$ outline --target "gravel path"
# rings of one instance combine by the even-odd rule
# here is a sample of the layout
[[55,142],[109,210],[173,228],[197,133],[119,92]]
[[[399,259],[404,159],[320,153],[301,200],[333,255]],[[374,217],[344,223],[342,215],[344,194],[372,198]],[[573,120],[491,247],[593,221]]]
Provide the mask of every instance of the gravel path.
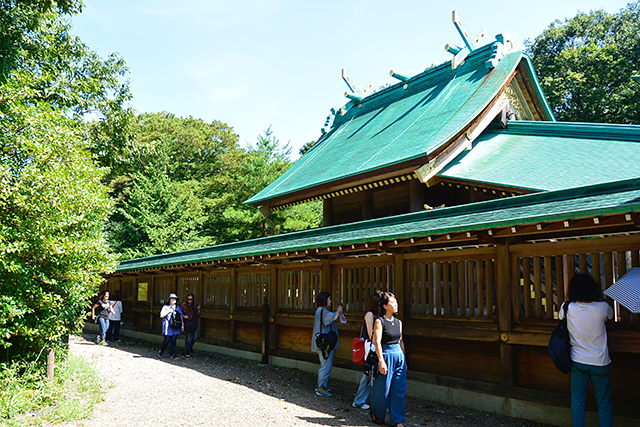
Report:
[[[319,397],[314,394],[315,375],[303,371],[262,365],[257,362],[234,358],[214,353],[200,353],[191,358],[157,358],[157,346],[145,342],[125,338],[122,342],[109,347],[98,346],[87,340],[91,336],[71,340],[71,352],[89,360],[105,378],[108,389],[104,401],[96,406],[93,419],[70,425],[127,427],[173,425],[196,426],[321,426],[373,426],[368,417],[368,411],[352,408],[351,404],[357,385],[335,380],[329,381],[335,393],[334,397]],[[440,404],[424,400],[407,398],[407,426],[489,426],[532,427],[540,424]]]

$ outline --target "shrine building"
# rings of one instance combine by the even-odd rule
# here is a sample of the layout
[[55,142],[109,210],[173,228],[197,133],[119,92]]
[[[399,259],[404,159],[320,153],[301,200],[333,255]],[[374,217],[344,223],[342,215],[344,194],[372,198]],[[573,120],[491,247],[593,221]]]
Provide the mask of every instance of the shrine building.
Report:
[[[316,293],[325,290],[344,305],[348,322],[340,327],[340,345],[334,365],[338,375],[356,381],[361,367],[351,362],[351,342],[359,333],[367,298],[376,290],[391,290],[398,298],[409,368],[409,393],[432,400],[559,425],[570,425],[569,375],[559,374],[547,354],[547,344],[570,279],[577,272],[589,272],[606,288],[633,267],[640,267],[640,126],[557,122],[543,94],[529,56],[515,49],[510,35],[468,37],[454,13],[454,22],[465,44],[447,47],[453,59],[411,77],[391,70],[398,83],[380,90],[360,90],[345,73],[347,103],[331,110],[317,144],[278,179],[247,201],[266,215],[292,205],[322,200],[324,225],[319,228],[210,247],[124,261],[107,278],[104,289],[121,291],[124,303],[125,334],[159,335],[161,321],[158,314],[168,294],[194,292],[202,307],[198,342],[229,353],[248,357],[264,355],[271,363],[317,370],[317,355],[310,352]],[[613,364],[613,407],[617,425],[640,423],[638,384],[640,380],[640,317],[610,300],[617,318],[608,325],[609,347]],[[588,402],[589,417],[594,417],[595,402],[592,397]]]

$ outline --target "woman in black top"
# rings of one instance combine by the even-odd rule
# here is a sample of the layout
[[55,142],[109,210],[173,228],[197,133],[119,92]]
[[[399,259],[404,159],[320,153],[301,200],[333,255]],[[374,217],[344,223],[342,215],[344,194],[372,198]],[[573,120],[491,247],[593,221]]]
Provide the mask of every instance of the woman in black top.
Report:
[[371,416],[373,421],[378,424],[383,424],[387,411],[392,425],[397,426],[404,426],[405,416],[405,401],[407,378],[407,368],[404,351],[404,344],[402,340],[402,322],[394,316],[398,311],[398,303],[393,293],[382,291],[379,295],[380,317],[376,318],[374,325],[374,344],[379,360],[379,374],[375,380],[371,392]]
[[[99,325],[99,334],[97,335],[96,342],[97,344],[108,345],[106,340],[106,336],[109,325],[109,319],[108,319],[110,310],[109,295],[109,291],[103,291],[100,295],[99,299],[96,304],[92,307],[92,319],[98,321]],[[98,314],[95,313],[97,307],[99,309]]]

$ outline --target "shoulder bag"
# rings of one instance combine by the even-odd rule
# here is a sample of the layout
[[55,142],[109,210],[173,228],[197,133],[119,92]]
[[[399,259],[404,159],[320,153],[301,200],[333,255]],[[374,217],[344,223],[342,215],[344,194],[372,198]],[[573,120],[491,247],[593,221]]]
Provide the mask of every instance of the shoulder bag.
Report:
[[[322,353],[324,358],[327,359],[328,357],[328,352],[335,348],[338,339],[337,335],[335,331],[332,330],[326,333],[322,333],[320,332],[316,334],[315,342],[317,347]],[[322,331],[322,320],[324,309],[323,307],[320,318],[320,331]]]
[[551,335],[548,346],[548,353],[557,369],[562,373],[566,374],[571,371],[571,351],[569,331],[568,332],[567,321],[569,302],[565,301],[563,304],[564,316]]

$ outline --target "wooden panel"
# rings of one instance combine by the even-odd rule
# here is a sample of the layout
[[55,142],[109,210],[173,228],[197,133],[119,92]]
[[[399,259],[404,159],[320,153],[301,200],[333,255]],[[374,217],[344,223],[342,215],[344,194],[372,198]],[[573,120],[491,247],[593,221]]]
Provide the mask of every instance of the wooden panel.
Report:
[[230,329],[230,322],[217,319],[212,319],[203,317],[200,324],[199,335],[204,338],[208,338],[227,341],[229,339]]
[[[278,326],[277,344],[277,348],[286,350],[295,351],[303,353],[309,353],[311,350],[312,328],[299,328],[288,326]],[[314,322],[311,319],[310,325]]]
[[501,370],[500,363],[500,352],[498,343],[488,343],[464,341],[465,342],[445,339],[428,338],[405,336],[405,344],[407,352],[407,362],[411,370],[434,373],[451,376],[499,383]]
[[562,392],[566,392],[570,389],[569,384],[570,375],[563,375],[558,372],[548,355],[546,347],[520,346],[515,346],[515,373],[514,377],[515,385],[532,389]]
[[259,346],[262,342],[262,325],[260,324],[241,322],[236,322],[235,341],[239,343],[255,345]]

